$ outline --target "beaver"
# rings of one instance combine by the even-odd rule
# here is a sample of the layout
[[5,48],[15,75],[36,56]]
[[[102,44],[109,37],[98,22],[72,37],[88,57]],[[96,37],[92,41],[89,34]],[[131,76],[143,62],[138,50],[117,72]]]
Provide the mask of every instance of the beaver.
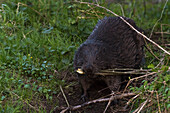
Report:
[[[74,61],[74,69],[78,76],[80,84],[82,85],[83,93],[82,98],[86,98],[87,94],[87,91],[90,87],[97,79],[101,79],[107,84],[111,91],[116,91],[120,88],[122,80],[122,76],[118,75],[113,76],[103,77],[95,75],[95,73],[99,72],[101,70],[115,68],[140,68],[142,62],[144,58],[144,40],[142,36],[137,33],[131,28],[119,17],[105,17],[105,18],[99,21],[90,35],[84,43],[80,45],[79,49],[75,52]],[[141,32],[143,32],[142,28],[138,28],[133,20],[125,17],[123,17],[126,21],[130,23],[134,28]]]

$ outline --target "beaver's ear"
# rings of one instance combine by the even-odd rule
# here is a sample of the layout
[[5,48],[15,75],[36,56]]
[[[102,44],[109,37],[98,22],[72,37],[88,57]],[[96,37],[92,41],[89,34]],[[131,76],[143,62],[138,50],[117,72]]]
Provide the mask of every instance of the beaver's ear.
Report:
[[79,74],[84,74],[83,70],[79,68],[75,71]]

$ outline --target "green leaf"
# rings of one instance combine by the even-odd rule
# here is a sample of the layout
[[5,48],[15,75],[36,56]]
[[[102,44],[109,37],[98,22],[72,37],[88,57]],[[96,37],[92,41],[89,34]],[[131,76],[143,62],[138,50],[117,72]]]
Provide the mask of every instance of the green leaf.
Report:
[[1,97],[1,101],[2,101],[7,97],[3,96]]
[[168,110],[170,108],[170,104],[168,104],[167,107]]
[[53,27],[49,28],[51,29],[47,29],[45,28],[42,32],[42,33],[47,34],[51,33],[51,32],[53,29]]
[[169,89],[167,86],[165,89],[165,93],[170,90]]
[[149,68],[153,69],[155,67],[153,66],[155,65],[152,64],[148,65],[148,67]]
[[145,81],[144,84],[144,86],[147,86],[148,82],[149,81]]
[[28,84],[24,85],[24,88],[30,88],[30,86],[31,85]]
[[42,89],[44,88],[40,87],[38,89],[39,92],[42,92]]
[[44,88],[43,93],[47,93],[48,91],[49,90],[45,89]]
[[24,61],[28,58],[24,55],[23,58]]
[[44,68],[47,66],[44,64],[40,65]]

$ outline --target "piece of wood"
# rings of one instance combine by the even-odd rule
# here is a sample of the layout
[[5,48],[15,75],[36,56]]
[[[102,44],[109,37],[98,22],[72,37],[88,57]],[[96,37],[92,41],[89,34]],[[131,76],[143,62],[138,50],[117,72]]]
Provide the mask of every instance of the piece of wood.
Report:
[[69,110],[73,111],[79,109],[88,105],[102,102],[112,101],[117,99],[121,99],[125,97],[131,96],[135,96],[137,94],[133,93],[124,93],[120,95],[111,96],[110,98],[102,98],[90,101],[84,103],[80,105],[66,107],[62,107],[62,111],[59,113],[64,113]]
[[94,74],[99,75],[105,76],[108,75],[143,75],[148,73],[152,70],[148,70],[144,69],[146,70],[141,69],[137,69],[123,68],[117,68],[113,69],[102,70],[99,72]]

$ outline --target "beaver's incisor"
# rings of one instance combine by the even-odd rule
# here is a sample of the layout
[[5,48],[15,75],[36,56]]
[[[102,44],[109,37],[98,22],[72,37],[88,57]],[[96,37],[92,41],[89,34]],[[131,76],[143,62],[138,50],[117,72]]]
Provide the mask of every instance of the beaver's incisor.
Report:
[[[84,92],[83,97],[87,95],[87,91],[91,84],[95,82],[97,79],[101,79],[106,82],[112,92],[118,90],[121,84],[122,76],[117,75],[115,76],[104,77],[100,77],[94,74],[100,70],[112,68],[139,68],[143,58],[144,58],[144,50],[143,52],[144,41],[142,36],[138,34],[133,30],[124,22],[118,17],[105,17],[104,19],[100,20],[91,34],[85,42],[80,46],[75,54],[74,61],[74,68],[77,73]],[[123,17],[123,18],[139,31],[142,32],[142,30],[135,25],[134,21],[128,18]]]

